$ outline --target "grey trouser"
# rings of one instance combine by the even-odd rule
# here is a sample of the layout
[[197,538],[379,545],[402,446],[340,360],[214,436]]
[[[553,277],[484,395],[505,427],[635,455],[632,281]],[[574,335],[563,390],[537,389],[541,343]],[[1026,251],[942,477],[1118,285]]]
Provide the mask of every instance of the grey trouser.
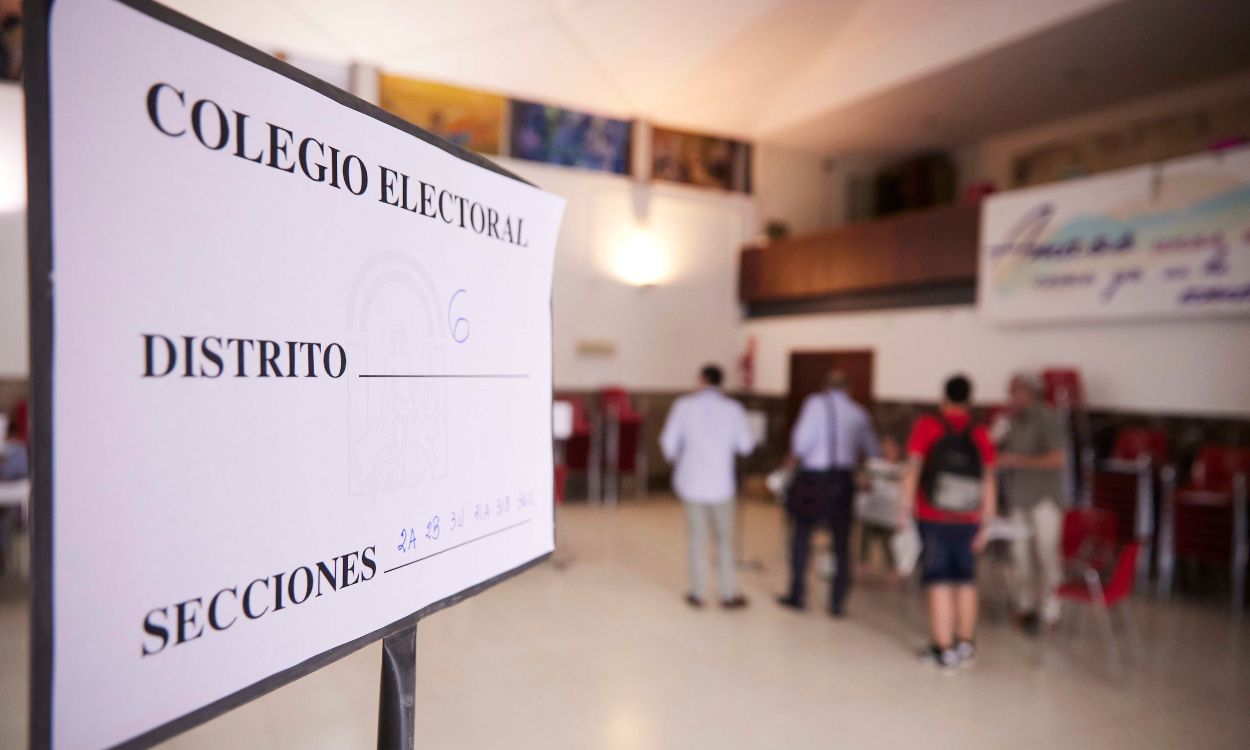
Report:
[[737,596],[733,547],[734,500],[716,503],[683,502],[687,519],[687,552],[691,594],[700,599],[705,598],[707,573],[707,550],[706,545],[710,524],[715,535],[720,596],[723,601]]
[[[1017,576],[1017,606],[1021,612],[1037,612],[1044,623],[1055,623],[1060,617],[1060,603],[1055,593],[1062,580],[1061,537],[1063,513],[1058,502],[1051,498],[1045,498],[1028,507],[1016,508],[1012,513],[1013,519],[1029,528],[1029,537],[1015,540],[1011,546]],[[1041,606],[1038,612],[1039,598]]]

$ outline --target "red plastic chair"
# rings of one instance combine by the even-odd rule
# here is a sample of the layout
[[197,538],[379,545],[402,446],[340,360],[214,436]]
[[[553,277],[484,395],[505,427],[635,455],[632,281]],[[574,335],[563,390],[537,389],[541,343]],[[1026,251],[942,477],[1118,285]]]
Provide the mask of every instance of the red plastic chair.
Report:
[[610,447],[607,452],[607,458],[610,464],[615,459],[615,469],[622,472],[630,472],[635,471],[639,462],[639,447],[643,415],[634,408],[627,390],[617,387],[606,387],[601,392],[601,399],[606,417],[609,434],[606,441],[610,444],[615,440],[616,446],[615,456]]
[[591,423],[586,405],[580,398],[569,399],[573,406],[574,412],[574,434],[588,434],[591,430]]
[[[30,428],[29,423],[29,408],[28,401],[23,397],[15,406],[10,417],[10,426],[12,438],[28,445],[29,441]],[[4,440],[5,436],[0,435],[0,441]]]
[[573,432],[564,444],[561,452],[562,464],[565,468],[565,480],[570,473],[587,475],[587,492],[592,499],[598,500],[600,492],[601,461],[600,456],[601,449],[599,436],[594,428],[584,400],[578,397],[562,396],[561,400],[569,402],[573,408]]
[[1081,559],[1082,554],[1092,542],[1105,548],[1114,548],[1117,537],[1117,520],[1114,514],[1104,510],[1093,508],[1071,509],[1066,512],[1063,521],[1061,542],[1062,556],[1065,561],[1073,561]]
[[1093,508],[1110,514],[1115,519],[1115,538],[1125,542],[1143,537],[1149,539],[1151,532],[1150,500],[1152,495],[1151,476],[1148,466],[1106,467],[1093,475],[1091,485],[1091,504]]
[[554,466],[554,496],[556,505],[558,506],[563,504],[565,493],[565,488],[568,472],[568,466],[561,464]]
[[1248,532],[1246,476],[1250,471],[1250,449],[1228,446],[1205,446],[1193,463],[1190,483],[1171,492],[1164,512],[1161,548],[1164,553],[1160,566],[1160,593],[1170,595],[1174,583],[1176,559],[1183,559],[1206,565],[1228,567],[1232,583],[1232,609],[1235,616],[1240,616],[1244,609],[1247,570],[1250,557],[1250,536]]
[[1090,478],[1090,501],[1092,506],[1115,513],[1117,520],[1117,538],[1120,543],[1137,542],[1143,551],[1138,557],[1140,578],[1144,582],[1149,576],[1151,558],[1155,550],[1156,520],[1160,514],[1159,488],[1164,482],[1164,474],[1171,475],[1172,469],[1166,465],[1170,455],[1165,432],[1143,428],[1123,428],[1118,432],[1111,456]]
[[1083,386],[1079,371],[1072,369],[1062,369],[1057,368],[1044,370],[1042,376],[1045,398],[1048,403],[1053,406],[1074,409],[1082,407],[1085,402]]
[[634,408],[629,392],[622,387],[604,387],[599,393],[605,417],[604,442],[605,474],[605,501],[617,503],[620,473],[634,473],[637,491],[640,497],[646,494],[647,463],[643,436],[644,416]]
[[1189,489],[1223,492],[1232,492],[1236,476],[1250,474],[1250,448],[1222,445],[1209,445],[1203,447],[1195,460],[1191,470]]
[[1130,596],[1134,589],[1139,545],[1135,542],[1130,542],[1110,556],[1103,554],[1088,552],[1089,556],[1077,566],[1077,576],[1060,585],[1055,594],[1063,601],[1090,606],[1095,615],[1100,634],[1108,653],[1109,667],[1117,677],[1123,675],[1123,664],[1110,613],[1115,609],[1124,621],[1135,653],[1140,657],[1143,651],[1140,634],[1132,613]]
[[1166,434],[1161,430],[1155,430],[1144,428],[1122,428],[1118,433],[1112,452],[1113,460],[1132,461],[1148,460],[1157,467],[1165,466],[1170,456]]
[[605,413],[623,421],[636,421],[641,420],[641,414],[634,409],[631,400],[629,393],[626,389],[615,386],[610,386],[602,389],[600,395]]
[[565,462],[572,471],[583,472],[587,470],[590,461],[590,447],[591,425],[584,401],[578,398],[562,398],[573,406],[573,431],[565,447]]

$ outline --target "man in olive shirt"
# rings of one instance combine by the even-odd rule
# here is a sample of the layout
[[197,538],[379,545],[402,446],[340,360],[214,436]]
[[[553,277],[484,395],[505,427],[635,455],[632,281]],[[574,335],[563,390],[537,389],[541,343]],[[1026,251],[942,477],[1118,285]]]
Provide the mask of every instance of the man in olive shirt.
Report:
[[1061,535],[1063,511],[1066,504],[1063,473],[1066,462],[1065,435],[1058,414],[1043,402],[1041,381],[1033,375],[1018,374],[1012,378],[1009,390],[1011,409],[1008,431],[1003,441],[997,464],[1005,471],[1005,493],[1014,520],[1028,528],[1029,534],[1013,541],[1013,556],[1017,574],[1017,617],[1025,628],[1035,632],[1041,625],[1052,625],[1059,620],[1060,605],[1054,593],[1062,578]]

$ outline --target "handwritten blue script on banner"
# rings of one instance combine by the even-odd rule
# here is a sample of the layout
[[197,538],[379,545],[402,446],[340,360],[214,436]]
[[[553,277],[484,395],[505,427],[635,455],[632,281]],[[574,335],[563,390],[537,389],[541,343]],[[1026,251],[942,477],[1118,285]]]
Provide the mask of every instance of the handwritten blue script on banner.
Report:
[[1014,321],[1250,314],[1250,147],[1213,154],[1205,154],[990,197],[982,211],[979,300],[983,311],[994,320]]

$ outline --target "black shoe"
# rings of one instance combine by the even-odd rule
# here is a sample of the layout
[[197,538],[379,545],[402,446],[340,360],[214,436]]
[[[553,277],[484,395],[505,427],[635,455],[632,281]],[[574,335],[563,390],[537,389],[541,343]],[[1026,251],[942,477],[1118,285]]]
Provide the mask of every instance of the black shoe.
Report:
[[920,651],[919,656],[921,661],[931,664],[944,673],[952,673],[960,667],[960,659],[956,651],[952,648],[943,649],[935,645],[929,645]]
[[685,598],[686,603],[692,607],[697,609],[703,607],[703,600],[692,594],[687,594]]
[[836,619],[841,619],[845,617],[845,608],[840,604],[830,605],[829,612],[830,616]]
[[1019,626],[1029,635],[1036,637],[1041,634],[1041,620],[1035,612],[1029,612],[1016,615],[1014,619]]
[[791,596],[781,596],[777,598],[778,604],[784,607],[798,611],[801,611],[805,609],[804,602]]

